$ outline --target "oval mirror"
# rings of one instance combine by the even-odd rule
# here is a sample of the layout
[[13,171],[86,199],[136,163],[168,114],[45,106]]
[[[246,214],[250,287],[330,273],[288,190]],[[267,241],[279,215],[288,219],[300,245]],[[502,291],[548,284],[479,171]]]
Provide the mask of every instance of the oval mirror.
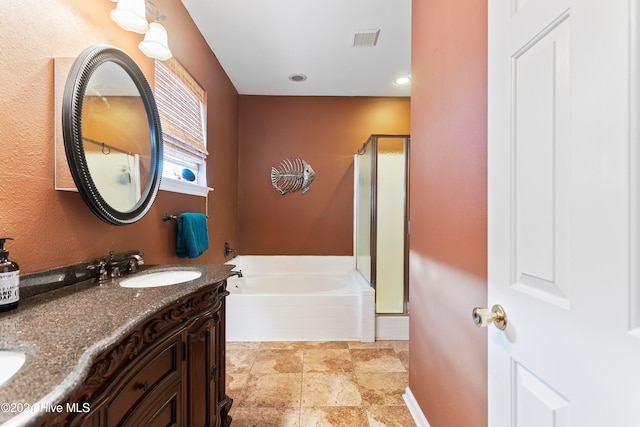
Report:
[[65,85],[62,108],[62,121],[65,150],[72,177],[79,192],[91,210],[103,221],[116,225],[130,224],[142,218],[150,208],[157,194],[162,173],[162,135],[160,121],[152,91],[143,73],[133,59],[121,49],[105,45],[96,45],[84,50],[73,63]]

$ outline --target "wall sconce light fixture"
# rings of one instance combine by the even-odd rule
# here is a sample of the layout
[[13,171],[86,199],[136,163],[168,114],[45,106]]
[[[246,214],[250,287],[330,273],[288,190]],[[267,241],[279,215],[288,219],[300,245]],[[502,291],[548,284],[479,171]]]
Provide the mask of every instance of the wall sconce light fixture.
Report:
[[125,30],[143,34],[149,29],[149,25],[146,19],[146,11],[145,0],[119,0],[115,9],[111,11],[110,16],[112,20]]
[[139,43],[138,47],[146,56],[164,61],[172,57],[172,53],[168,47],[168,36],[165,28],[159,22],[153,22],[149,24],[149,30],[145,33],[145,37],[143,41]]
[[[160,15],[158,9],[151,1],[139,0],[114,0],[118,2],[116,8],[110,12],[111,19],[117,23],[123,29],[141,34],[145,34],[145,39],[137,45],[141,51],[148,57],[164,61],[172,57],[172,54],[168,46],[168,35],[166,29],[157,21],[165,17]],[[147,15],[153,16],[155,22],[149,24],[146,18]]]

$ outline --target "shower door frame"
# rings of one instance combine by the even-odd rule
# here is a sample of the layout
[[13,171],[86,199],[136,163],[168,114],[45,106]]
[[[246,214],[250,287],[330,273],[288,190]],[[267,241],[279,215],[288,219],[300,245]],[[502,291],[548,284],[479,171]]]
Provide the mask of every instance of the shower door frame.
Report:
[[403,138],[404,168],[405,173],[404,180],[404,246],[403,309],[402,313],[376,313],[376,315],[393,316],[407,315],[409,311],[409,246],[410,230],[409,217],[409,172],[410,134],[372,134],[369,138],[363,145],[359,153],[366,151],[367,145],[370,145],[372,151],[371,162],[371,185],[370,192],[371,196],[370,217],[370,254],[371,258],[370,275],[370,282],[372,287],[376,290],[377,272],[377,230],[378,220],[377,216],[378,200],[378,157],[379,139],[399,138]]

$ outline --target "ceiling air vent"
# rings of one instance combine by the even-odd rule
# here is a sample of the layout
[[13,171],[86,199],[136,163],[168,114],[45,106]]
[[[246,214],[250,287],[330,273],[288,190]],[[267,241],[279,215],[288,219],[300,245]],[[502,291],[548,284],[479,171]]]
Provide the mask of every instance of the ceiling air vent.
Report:
[[380,31],[380,29],[376,29],[374,30],[356,30],[353,35],[353,39],[352,44],[353,47],[357,47],[376,46],[377,42]]

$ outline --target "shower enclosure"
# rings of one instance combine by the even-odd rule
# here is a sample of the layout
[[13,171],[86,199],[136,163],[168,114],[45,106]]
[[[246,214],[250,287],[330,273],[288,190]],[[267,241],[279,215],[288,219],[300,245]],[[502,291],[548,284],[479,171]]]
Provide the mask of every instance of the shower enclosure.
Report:
[[354,165],[355,219],[354,251],[356,258],[356,268],[376,290],[376,313],[394,315],[408,314],[409,305],[408,278],[408,158],[410,135],[390,135],[374,134],[368,139],[355,157]]

